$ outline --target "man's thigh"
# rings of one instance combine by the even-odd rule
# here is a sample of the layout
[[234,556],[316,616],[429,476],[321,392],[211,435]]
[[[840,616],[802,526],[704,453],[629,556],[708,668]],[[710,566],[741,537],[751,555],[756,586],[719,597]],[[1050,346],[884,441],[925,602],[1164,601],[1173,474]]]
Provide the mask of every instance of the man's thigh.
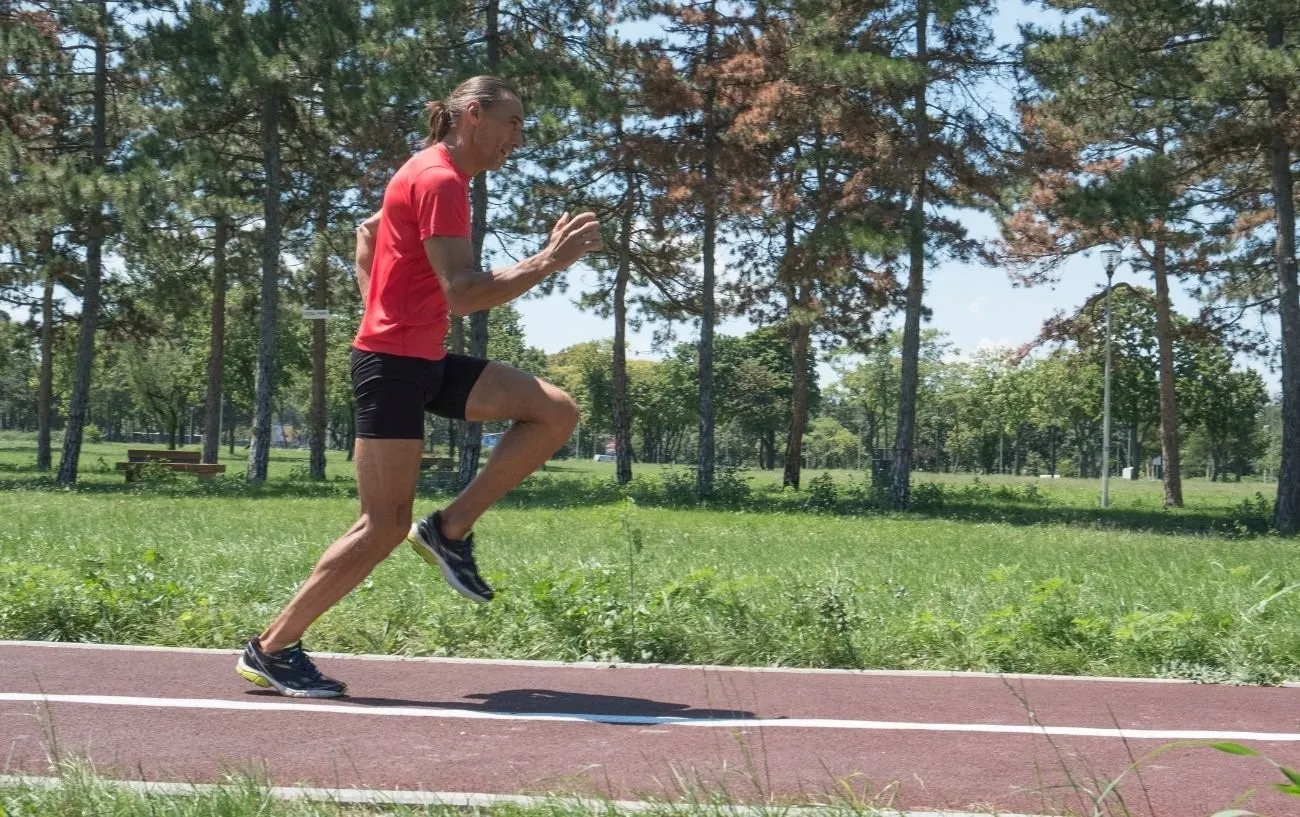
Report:
[[474,422],[511,420],[541,422],[568,415],[573,409],[572,399],[560,388],[542,379],[505,364],[490,360],[479,376],[468,396],[465,408],[465,419]]

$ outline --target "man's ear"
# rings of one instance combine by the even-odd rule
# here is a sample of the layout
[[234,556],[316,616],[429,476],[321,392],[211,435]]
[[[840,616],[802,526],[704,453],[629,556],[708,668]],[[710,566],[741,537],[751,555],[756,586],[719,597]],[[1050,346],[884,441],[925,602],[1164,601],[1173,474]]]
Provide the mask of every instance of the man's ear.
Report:
[[465,113],[476,126],[482,119],[482,105],[478,100],[472,100],[466,106]]

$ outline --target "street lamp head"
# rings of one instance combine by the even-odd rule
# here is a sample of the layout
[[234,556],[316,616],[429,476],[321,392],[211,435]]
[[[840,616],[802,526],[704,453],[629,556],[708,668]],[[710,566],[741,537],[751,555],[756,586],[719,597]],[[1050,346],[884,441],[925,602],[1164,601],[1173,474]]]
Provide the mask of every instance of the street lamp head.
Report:
[[1121,255],[1121,250],[1114,248],[1106,248],[1101,251],[1107,271],[1112,272],[1117,264]]

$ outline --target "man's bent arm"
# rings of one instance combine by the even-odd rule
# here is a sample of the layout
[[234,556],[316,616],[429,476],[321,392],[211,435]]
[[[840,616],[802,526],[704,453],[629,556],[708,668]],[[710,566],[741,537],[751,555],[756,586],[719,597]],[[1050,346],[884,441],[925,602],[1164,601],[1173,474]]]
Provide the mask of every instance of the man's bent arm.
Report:
[[566,213],[556,224],[545,247],[538,253],[506,268],[487,272],[478,272],[470,238],[431,236],[424,243],[428,260],[439,276],[450,312],[454,315],[463,316],[504,304],[520,296],[550,274],[566,269],[588,252],[600,247],[599,224],[594,214],[589,212],[572,218]]
[[437,270],[451,315],[462,316],[489,309],[513,300],[526,292],[546,277],[560,269],[552,260],[547,249],[508,267],[496,270],[479,272],[475,267],[471,239],[434,236],[425,241],[426,253],[433,268]]
[[356,233],[356,249],[355,272],[363,306],[365,305],[374,255],[374,245],[382,210],[369,217],[358,226]]

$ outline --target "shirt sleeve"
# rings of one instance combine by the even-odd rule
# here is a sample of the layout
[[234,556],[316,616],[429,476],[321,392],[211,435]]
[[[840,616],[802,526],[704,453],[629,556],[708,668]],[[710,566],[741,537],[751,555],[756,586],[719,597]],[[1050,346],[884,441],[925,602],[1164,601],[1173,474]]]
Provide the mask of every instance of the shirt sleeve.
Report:
[[434,236],[471,237],[469,198],[466,187],[454,172],[443,168],[432,168],[418,175],[412,187],[412,202],[421,240]]

